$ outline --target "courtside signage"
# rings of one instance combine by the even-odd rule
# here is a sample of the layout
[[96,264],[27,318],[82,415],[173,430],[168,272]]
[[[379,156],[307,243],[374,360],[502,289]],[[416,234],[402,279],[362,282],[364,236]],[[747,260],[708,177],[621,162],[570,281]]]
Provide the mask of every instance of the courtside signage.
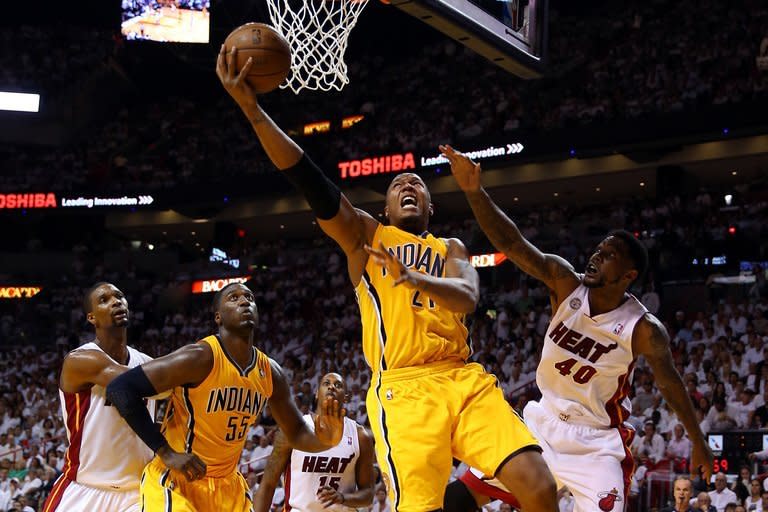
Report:
[[506,260],[508,258],[502,253],[491,253],[489,254],[472,255],[470,258],[470,262],[473,267],[478,268],[493,267],[498,265]]
[[155,201],[152,195],[146,195],[105,197],[97,196],[57,197],[55,193],[48,192],[44,193],[0,193],[0,209],[32,209],[55,208],[76,208],[149,206]]
[[36,286],[0,286],[0,299],[21,299],[30,298],[38,294],[42,289],[42,287]]
[[250,279],[250,276],[243,276],[241,277],[237,277],[202,280],[194,281],[192,284],[192,294],[198,294],[216,292],[220,290],[230,283],[244,283]]
[[[353,179],[378,174],[403,172],[420,168],[425,169],[449,163],[447,159],[439,154],[416,155],[411,152],[369,157],[361,159],[339,162],[337,165],[341,179]],[[482,148],[470,149],[464,153],[475,161],[507,157],[521,153],[524,149],[524,145],[517,142],[496,146],[489,146]]]

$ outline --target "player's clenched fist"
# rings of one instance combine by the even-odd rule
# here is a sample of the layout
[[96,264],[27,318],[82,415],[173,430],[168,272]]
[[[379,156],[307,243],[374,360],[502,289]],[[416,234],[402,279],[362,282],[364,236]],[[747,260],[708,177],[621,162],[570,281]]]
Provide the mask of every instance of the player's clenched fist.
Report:
[[196,455],[189,453],[183,453],[177,452],[166,446],[157,451],[163,462],[168,468],[176,471],[184,475],[187,480],[192,481],[202,478],[206,475],[207,468],[205,463]]

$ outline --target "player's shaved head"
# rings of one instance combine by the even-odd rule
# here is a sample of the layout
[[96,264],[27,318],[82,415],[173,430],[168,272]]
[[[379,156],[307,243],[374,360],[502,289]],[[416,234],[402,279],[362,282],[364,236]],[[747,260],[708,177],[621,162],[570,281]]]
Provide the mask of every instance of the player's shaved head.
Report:
[[220,310],[221,303],[222,297],[224,297],[229,289],[238,286],[242,286],[248,288],[242,283],[237,282],[233,282],[226,285],[214,295],[212,306],[214,313]]
[[345,403],[347,400],[347,387],[344,379],[339,373],[329,372],[321,377],[318,387],[316,395],[318,406],[328,397],[330,397],[336,400],[341,404]]
[[101,281],[94,284],[86,290],[83,296],[83,300],[82,304],[84,313],[87,315],[93,311],[92,296],[95,291],[102,286],[107,285],[111,285],[111,283],[105,281]]
[[327,379],[332,378],[332,377],[339,381],[346,391],[346,383],[343,377],[338,373],[333,372],[329,372],[321,377],[320,382],[322,382]]

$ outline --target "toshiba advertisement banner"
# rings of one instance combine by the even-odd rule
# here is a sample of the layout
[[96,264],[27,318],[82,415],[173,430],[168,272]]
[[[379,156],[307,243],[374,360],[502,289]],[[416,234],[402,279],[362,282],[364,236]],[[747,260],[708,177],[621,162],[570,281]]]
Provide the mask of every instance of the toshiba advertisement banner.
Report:
[[[438,153],[425,154],[416,154],[412,152],[405,152],[386,155],[374,156],[353,160],[338,162],[337,166],[341,178],[346,180],[380,174],[397,173],[433,167],[443,164],[448,164],[448,160]],[[464,153],[470,158],[476,161],[502,158],[521,153],[524,149],[523,143],[513,142],[496,146],[492,145],[480,148],[468,148]]]
[[119,196],[88,196],[80,195],[76,197],[60,196],[53,192],[31,193],[0,193],[0,210],[29,209],[70,208],[119,207],[143,207],[151,205],[155,200],[152,195]]

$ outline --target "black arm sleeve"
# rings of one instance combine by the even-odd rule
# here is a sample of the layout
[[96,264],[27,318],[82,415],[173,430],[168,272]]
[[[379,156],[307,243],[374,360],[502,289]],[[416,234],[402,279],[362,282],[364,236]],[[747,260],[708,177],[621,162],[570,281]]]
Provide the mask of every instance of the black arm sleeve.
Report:
[[141,367],[138,366],[114,379],[108,386],[106,392],[107,398],[143,442],[155,452],[168,443],[162,434],[158,425],[153,421],[142,398],[156,395],[156,391]]
[[318,219],[323,220],[329,220],[336,216],[340,209],[341,191],[305,153],[299,161],[294,166],[282,171],[284,175],[304,196]]

